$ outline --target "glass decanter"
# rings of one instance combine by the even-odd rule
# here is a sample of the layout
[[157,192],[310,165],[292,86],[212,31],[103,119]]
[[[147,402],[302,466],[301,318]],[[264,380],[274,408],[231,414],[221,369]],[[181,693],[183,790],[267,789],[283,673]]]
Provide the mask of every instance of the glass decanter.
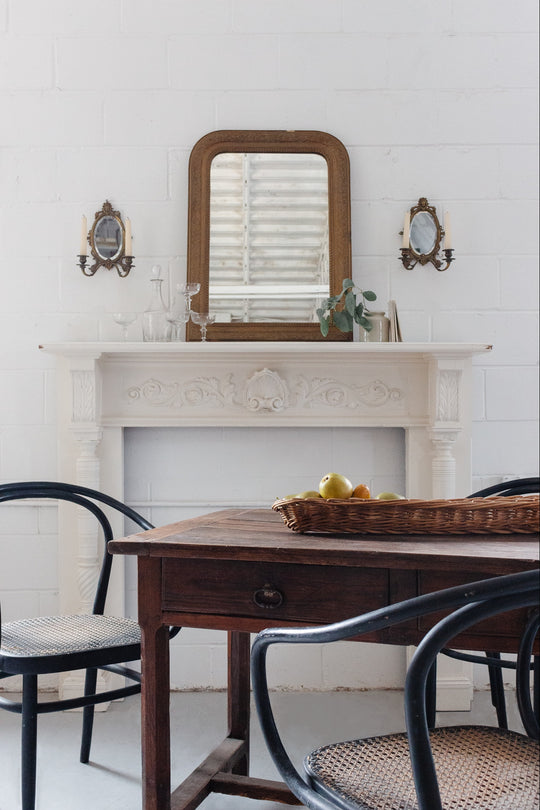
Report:
[[150,282],[152,286],[152,296],[148,307],[144,312],[142,317],[143,341],[150,342],[161,342],[170,340],[171,326],[167,318],[167,308],[164,302],[162,292],[162,280],[160,277],[161,268],[158,264],[152,267]]

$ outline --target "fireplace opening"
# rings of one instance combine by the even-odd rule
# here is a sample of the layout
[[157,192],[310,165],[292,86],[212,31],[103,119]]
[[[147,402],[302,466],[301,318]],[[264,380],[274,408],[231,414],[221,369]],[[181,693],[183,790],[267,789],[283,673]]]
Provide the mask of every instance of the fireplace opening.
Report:
[[[374,494],[384,490],[405,493],[405,431],[401,428],[273,427],[190,427],[124,428],[124,497],[128,504],[145,515],[155,525],[163,525],[216,510],[234,507],[270,507],[276,497],[316,487],[325,472],[342,472],[355,483],[367,483]],[[277,658],[273,679],[274,686],[289,689],[394,688],[401,686],[404,672],[404,649],[379,645],[344,645],[338,653],[325,649],[313,650],[309,666],[294,654]],[[171,644],[171,685],[173,689],[224,689],[226,684],[226,633],[184,628]],[[136,585],[136,558],[126,556],[126,615],[137,616]]]

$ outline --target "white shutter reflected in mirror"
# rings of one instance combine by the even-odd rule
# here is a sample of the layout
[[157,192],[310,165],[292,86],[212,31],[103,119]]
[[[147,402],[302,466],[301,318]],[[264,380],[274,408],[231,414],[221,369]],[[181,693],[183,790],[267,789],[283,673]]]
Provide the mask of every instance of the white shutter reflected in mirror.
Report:
[[209,308],[220,322],[317,322],[316,309],[330,293],[329,266],[329,218],[328,163],[322,155],[305,153],[260,153],[224,152],[216,155],[211,162],[210,178]]

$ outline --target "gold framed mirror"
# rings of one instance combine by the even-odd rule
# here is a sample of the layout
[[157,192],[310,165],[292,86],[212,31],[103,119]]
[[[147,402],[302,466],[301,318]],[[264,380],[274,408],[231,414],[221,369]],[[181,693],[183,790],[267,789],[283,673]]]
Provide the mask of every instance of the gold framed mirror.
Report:
[[[403,236],[401,252],[401,260],[406,270],[412,270],[418,263],[422,266],[432,263],[438,271],[445,271],[454,259],[450,241],[448,212],[445,217],[445,227],[443,228],[437,214],[435,206],[430,205],[426,197],[421,197],[416,205],[411,207],[405,216],[404,229],[400,232]],[[440,260],[439,255],[444,237],[444,259]]]
[[[243,130],[224,130],[208,133],[194,145],[189,162],[187,282],[200,284],[200,290],[193,302],[194,311],[215,313],[216,319],[208,328],[207,341],[248,340],[277,341],[352,340],[352,334],[340,332],[333,327],[326,339],[322,336],[316,310],[320,301],[341,292],[343,279],[351,277],[350,192],[349,158],[344,145],[331,134],[316,131]],[[200,330],[191,320],[186,326],[186,340],[200,340]]]
[[128,218],[124,224],[119,211],[115,210],[107,199],[103,205],[101,210],[96,212],[92,226],[88,235],[88,241],[93,262],[90,268],[86,266],[87,257],[84,253],[79,256],[79,265],[86,276],[93,276],[101,266],[109,270],[115,268],[120,276],[124,277],[128,275],[133,265],[133,257],[131,253],[131,224]]

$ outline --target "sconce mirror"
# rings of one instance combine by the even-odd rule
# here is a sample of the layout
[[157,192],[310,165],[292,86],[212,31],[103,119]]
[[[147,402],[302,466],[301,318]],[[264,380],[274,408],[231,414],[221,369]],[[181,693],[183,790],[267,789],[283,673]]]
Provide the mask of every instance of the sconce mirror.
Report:
[[109,201],[105,201],[101,210],[95,213],[94,222],[88,235],[91,254],[94,260],[93,266],[87,267],[86,246],[84,236],[86,218],[83,216],[83,231],[81,248],[82,252],[79,256],[79,265],[86,276],[94,275],[101,266],[107,269],[115,268],[120,276],[124,277],[128,275],[133,265],[133,257],[131,253],[131,226],[128,218],[125,225],[119,212],[113,209]]
[[[330,134],[314,131],[217,131],[204,136],[192,150],[189,167],[188,256],[187,282],[200,284],[196,308],[214,313],[217,319],[208,329],[207,340],[323,340],[316,311],[321,301],[341,292],[343,279],[351,277],[349,160],[344,145]],[[200,340],[200,331],[189,321],[186,331],[187,340]],[[353,336],[333,328],[328,338],[334,340],[350,340]]]
[[105,260],[117,258],[122,253],[124,238],[124,230],[121,222],[116,217],[110,216],[102,216],[94,226],[93,233],[93,244],[98,257]]
[[410,243],[411,249],[421,258],[427,256],[433,252],[438,242],[440,230],[435,216],[425,211],[418,211],[411,220],[410,229]]
[[[440,271],[446,270],[453,259],[453,251],[450,245],[449,220],[447,213],[445,217],[445,229],[442,228],[434,206],[429,205],[426,198],[420,198],[417,205],[412,207],[405,215],[404,228],[402,232],[403,238],[401,253],[401,259],[406,269],[413,269],[417,263],[424,265],[430,262]],[[445,244],[444,251],[446,263],[438,257],[443,237]]]

